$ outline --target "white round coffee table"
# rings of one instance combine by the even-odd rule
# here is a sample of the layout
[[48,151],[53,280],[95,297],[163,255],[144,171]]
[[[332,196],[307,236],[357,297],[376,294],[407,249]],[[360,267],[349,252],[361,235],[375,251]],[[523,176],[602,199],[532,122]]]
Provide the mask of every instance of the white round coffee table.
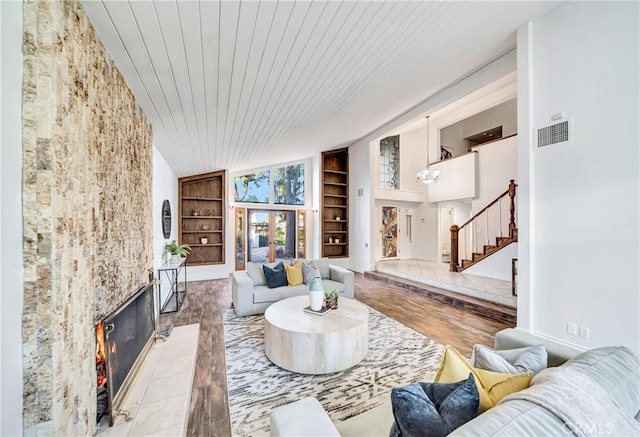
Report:
[[337,372],[350,368],[364,359],[368,351],[368,328],[369,312],[368,307],[357,301],[347,298],[339,298],[339,308],[321,316],[307,313],[302,310],[309,305],[309,295],[288,298],[275,303],[268,307],[265,313],[265,353],[273,363],[284,369],[303,374],[323,374]]

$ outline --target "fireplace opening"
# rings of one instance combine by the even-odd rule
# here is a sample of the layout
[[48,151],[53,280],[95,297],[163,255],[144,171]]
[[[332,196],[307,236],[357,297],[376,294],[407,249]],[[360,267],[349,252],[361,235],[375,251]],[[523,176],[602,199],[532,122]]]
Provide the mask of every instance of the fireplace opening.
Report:
[[142,287],[122,305],[96,325],[96,363],[97,385],[97,421],[98,425],[105,416],[109,414],[109,425],[113,426],[116,416],[121,414],[127,417],[128,413],[119,409],[154,341],[155,325],[153,290],[153,285],[149,284]]

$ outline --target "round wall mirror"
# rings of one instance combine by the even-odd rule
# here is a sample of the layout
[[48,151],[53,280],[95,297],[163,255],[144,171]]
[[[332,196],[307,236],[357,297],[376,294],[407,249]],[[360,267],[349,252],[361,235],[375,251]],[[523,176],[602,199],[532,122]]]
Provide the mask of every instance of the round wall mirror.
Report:
[[171,234],[171,211],[169,199],[165,199],[162,206],[162,223],[163,235],[165,239],[169,239]]

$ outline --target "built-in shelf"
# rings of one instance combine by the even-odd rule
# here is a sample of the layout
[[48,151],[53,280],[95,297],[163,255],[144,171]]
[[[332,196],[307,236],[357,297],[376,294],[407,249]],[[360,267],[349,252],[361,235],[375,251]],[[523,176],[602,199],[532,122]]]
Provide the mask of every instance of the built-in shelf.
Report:
[[[322,242],[322,256],[332,258],[343,258],[349,256],[348,229],[348,173],[349,169],[348,160],[348,148],[323,153],[321,165],[322,207],[322,230],[323,240],[328,240],[323,236],[340,235],[340,243],[334,243]],[[336,217],[341,218],[336,221]]]
[[[225,219],[224,214],[226,210],[225,202],[226,182],[226,171],[219,171],[210,173],[179,178],[179,217],[180,223],[179,240],[180,244],[188,244],[192,249],[188,256],[187,261],[189,265],[200,265],[221,264],[225,263],[224,239]],[[208,239],[208,244],[201,244],[200,235],[206,235]],[[202,229],[203,225],[215,229]]]

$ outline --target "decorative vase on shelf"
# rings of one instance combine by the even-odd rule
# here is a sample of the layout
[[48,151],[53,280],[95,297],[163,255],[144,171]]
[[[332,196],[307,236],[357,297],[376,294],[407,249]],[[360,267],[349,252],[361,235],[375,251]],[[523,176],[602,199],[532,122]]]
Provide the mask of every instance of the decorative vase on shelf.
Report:
[[311,279],[309,293],[310,306],[313,311],[317,311],[321,310],[323,304],[324,296],[324,290],[322,282],[319,276]]

